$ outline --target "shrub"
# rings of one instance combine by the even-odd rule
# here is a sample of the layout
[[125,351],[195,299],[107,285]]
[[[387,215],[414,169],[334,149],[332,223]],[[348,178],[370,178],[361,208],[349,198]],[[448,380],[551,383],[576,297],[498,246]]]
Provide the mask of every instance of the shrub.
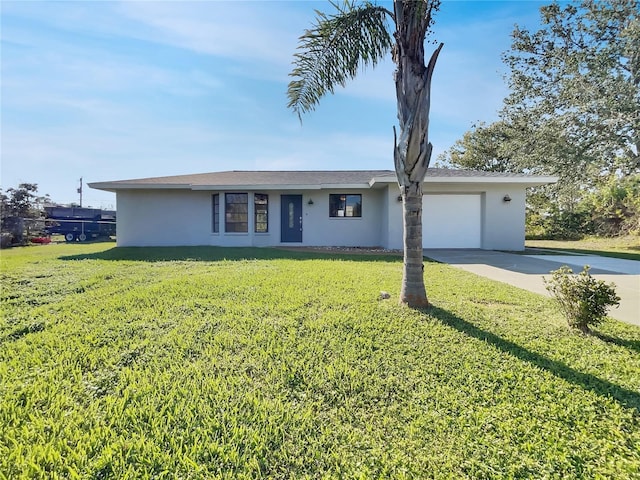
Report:
[[589,272],[590,267],[587,264],[579,275],[574,275],[568,266],[564,266],[557,270],[551,272],[552,276],[550,280],[544,279],[546,288],[556,300],[567,319],[570,326],[579,329],[584,332],[590,332],[590,325],[596,326],[604,320],[609,306],[619,306],[620,299],[615,292],[615,283],[607,284],[603,281],[594,279]]

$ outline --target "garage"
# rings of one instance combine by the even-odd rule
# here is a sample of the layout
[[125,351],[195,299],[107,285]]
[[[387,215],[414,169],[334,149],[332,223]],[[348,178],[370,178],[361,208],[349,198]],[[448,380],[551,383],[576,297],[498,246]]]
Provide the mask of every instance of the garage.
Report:
[[423,248],[481,248],[482,199],[480,194],[424,194],[423,199]]

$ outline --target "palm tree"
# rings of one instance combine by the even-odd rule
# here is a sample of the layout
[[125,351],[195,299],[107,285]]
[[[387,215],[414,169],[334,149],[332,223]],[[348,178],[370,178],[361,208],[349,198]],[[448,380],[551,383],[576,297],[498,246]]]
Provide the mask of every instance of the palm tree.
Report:
[[[432,146],[428,139],[431,79],[438,55],[443,45],[438,46],[425,67],[424,43],[427,33],[433,22],[432,15],[439,7],[441,0],[393,0],[393,12],[367,1],[357,5],[351,0],[343,4],[331,3],[338,11],[331,16],[317,11],[316,23],[301,36],[291,75],[294,79],[288,85],[289,106],[300,117],[315,107],[327,92],[333,93],[335,85],[344,86],[347,79],[354,78],[362,66],[374,66],[390,51],[396,67],[394,76],[398,108],[399,136],[394,128],[394,164],[403,202],[404,252],[404,265],[400,302],[413,307],[425,307],[429,305],[423,279],[422,222],[422,185],[431,158]],[[389,32],[388,19],[395,25],[395,31]]]

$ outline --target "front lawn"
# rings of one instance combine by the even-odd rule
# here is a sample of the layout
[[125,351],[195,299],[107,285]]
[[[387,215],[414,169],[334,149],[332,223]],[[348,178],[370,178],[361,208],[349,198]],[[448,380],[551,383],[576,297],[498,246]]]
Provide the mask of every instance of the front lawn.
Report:
[[[269,249],[115,249],[112,244],[68,244],[20,248],[1,252],[0,379],[0,479],[106,478],[231,478],[640,478],[640,328],[609,320],[592,337],[570,332],[551,300],[438,263],[425,264],[425,279],[433,307],[425,313],[397,306],[402,261],[397,256],[337,255]],[[391,292],[391,300],[378,300],[381,290]]]

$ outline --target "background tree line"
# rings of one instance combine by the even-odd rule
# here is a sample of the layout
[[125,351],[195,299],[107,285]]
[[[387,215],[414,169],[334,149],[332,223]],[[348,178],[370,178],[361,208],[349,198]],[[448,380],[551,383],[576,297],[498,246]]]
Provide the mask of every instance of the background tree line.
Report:
[[534,33],[516,26],[513,32],[511,49],[502,56],[510,71],[508,78],[509,94],[504,100],[498,121],[490,124],[480,123],[464,134],[449,151],[439,157],[439,163],[455,167],[504,172],[522,172],[559,176],[558,184],[534,189],[528,203],[527,234],[534,237],[570,238],[590,234],[605,235],[640,234],[640,8],[638,0],[613,0],[605,2],[586,0],[562,6],[555,3],[540,8],[542,28]]
[[21,183],[15,188],[8,188],[5,193],[0,188],[0,234],[2,247],[14,244],[21,244],[25,242],[31,233],[41,231],[44,226],[44,205],[52,202],[47,194],[43,196],[38,195],[38,185],[33,183]]

